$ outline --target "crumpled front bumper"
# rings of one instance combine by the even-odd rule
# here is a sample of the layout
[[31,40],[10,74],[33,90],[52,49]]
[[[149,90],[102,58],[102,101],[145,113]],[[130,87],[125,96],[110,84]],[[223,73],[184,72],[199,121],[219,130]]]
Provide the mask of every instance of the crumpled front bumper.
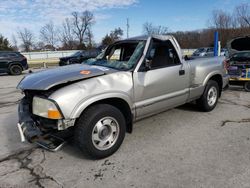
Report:
[[19,121],[17,125],[20,135],[22,143],[23,142],[27,141],[31,143],[35,143],[42,147],[51,151],[56,151],[66,144],[66,140],[58,134],[56,133],[62,133],[65,131],[57,131],[53,130],[49,131],[48,130],[44,131],[32,117],[29,106],[30,105],[28,101],[24,97],[20,102],[18,108]]
[[28,101],[24,99],[22,99],[19,104],[18,109],[18,111],[19,121],[17,125],[20,133],[22,143],[23,142],[24,142],[26,138],[29,142],[33,142],[32,140],[42,135],[42,131],[37,127],[35,122],[31,117],[31,113],[30,113]]

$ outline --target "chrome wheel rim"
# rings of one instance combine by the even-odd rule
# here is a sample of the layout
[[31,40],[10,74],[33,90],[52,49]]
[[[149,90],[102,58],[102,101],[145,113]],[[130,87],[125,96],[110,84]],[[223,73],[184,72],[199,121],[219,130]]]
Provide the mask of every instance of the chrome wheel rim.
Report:
[[13,69],[12,69],[15,74],[20,74],[20,69],[17,67],[13,67]]
[[215,87],[211,87],[208,92],[207,99],[208,105],[211,106],[212,106],[216,103],[217,99],[217,89]]
[[96,123],[93,129],[92,134],[92,142],[96,149],[97,148],[99,150],[106,150],[112,147],[116,142],[118,138],[120,130],[119,129],[119,125],[117,121],[117,120],[112,117],[104,117]]

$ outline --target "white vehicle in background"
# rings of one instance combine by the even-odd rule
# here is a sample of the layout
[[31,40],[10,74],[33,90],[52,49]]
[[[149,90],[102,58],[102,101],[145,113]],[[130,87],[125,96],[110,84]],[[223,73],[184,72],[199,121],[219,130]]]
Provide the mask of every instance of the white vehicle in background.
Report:
[[198,48],[192,55],[192,57],[210,57],[214,56],[214,48],[212,47],[205,47],[201,48]]
[[[214,55],[214,48],[212,47],[202,47],[204,48],[199,48],[192,54],[192,58],[207,57],[213,57]],[[223,48],[222,50],[221,48],[220,56],[226,56],[227,52],[227,50]]]

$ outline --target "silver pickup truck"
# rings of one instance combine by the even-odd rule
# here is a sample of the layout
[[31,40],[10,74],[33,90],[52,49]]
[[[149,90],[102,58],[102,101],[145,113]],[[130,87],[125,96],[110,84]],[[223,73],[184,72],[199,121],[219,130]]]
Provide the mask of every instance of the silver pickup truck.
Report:
[[173,36],[142,36],[119,41],[110,46],[96,58],[85,61],[83,64],[73,65],[32,73],[24,77],[17,86],[25,95],[19,105],[19,120],[18,127],[22,141],[34,142],[52,151],[58,150],[69,138],[73,137],[76,143],[83,152],[94,158],[103,158],[111,155],[119,148],[123,141],[126,132],[132,133],[133,122],[189,102],[195,101],[202,111],[212,111],[215,107],[223,89],[228,83],[228,76],[226,75],[223,62],[224,58],[218,57],[185,61],[182,57],[180,46]]

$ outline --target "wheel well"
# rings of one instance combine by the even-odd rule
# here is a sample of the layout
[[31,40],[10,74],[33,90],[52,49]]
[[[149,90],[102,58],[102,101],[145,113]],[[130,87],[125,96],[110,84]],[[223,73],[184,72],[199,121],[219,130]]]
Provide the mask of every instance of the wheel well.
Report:
[[126,130],[128,133],[132,133],[133,125],[133,113],[132,115],[131,110],[128,104],[125,100],[118,98],[107,98],[109,99],[104,99],[91,104],[90,106],[97,104],[108,104],[113,106],[117,108],[121,111],[125,118],[126,122]]
[[10,64],[9,65],[8,69],[12,68],[11,67],[11,66],[16,65],[20,66],[23,71],[23,66],[19,63],[12,63]]
[[221,96],[222,91],[223,87],[222,89],[223,86],[223,83],[222,76],[218,74],[213,76],[208,80],[212,80],[217,82],[219,87],[219,96]]

